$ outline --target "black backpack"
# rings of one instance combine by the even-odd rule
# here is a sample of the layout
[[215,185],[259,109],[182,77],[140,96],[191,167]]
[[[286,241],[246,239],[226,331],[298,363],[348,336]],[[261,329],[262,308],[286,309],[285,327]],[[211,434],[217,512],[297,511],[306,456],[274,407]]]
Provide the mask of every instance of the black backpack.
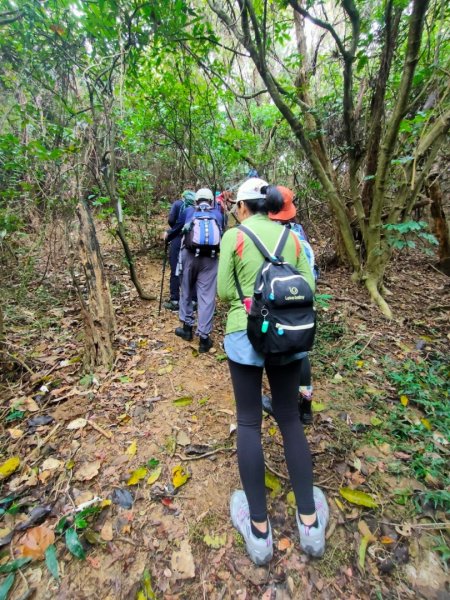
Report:
[[[314,294],[306,280],[293,265],[285,262],[281,254],[290,234],[289,228],[285,228],[273,256],[267,249],[255,233],[241,224],[239,229],[249,236],[265,259],[257,276],[250,308],[248,312],[247,334],[252,345],[256,351],[267,356],[286,355],[310,350],[313,345],[316,327],[316,314],[314,306]],[[246,305],[240,284],[234,271],[237,290],[241,301]]]

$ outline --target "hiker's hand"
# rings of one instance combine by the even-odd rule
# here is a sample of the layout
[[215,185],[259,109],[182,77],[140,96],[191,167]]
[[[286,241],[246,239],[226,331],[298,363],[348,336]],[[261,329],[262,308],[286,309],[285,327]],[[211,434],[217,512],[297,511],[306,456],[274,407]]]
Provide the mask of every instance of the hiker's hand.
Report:
[[164,231],[161,237],[161,238],[165,243],[167,246],[168,242],[167,240],[168,236],[168,232],[166,231]]

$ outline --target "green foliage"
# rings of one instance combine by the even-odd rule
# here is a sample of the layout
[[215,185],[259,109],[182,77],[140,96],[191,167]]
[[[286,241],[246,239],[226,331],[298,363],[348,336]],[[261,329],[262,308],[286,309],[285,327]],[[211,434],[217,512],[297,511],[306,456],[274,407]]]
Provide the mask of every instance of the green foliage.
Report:
[[[387,435],[389,443],[395,443],[396,450],[412,455],[406,464],[394,461],[389,465],[392,472],[402,472],[409,468],[412,474],[432,488],[422,495],[422,503],[429,503],[436,507],[450,508],[450,494],[445,490],[450,483],[447,452],[445,445],[450,436],[450,414],[448,407],[450,392],[450,372],[444,356],[437,354],[426,359],[410,359],[400,362],[387,358],[384,363],[386,377],[395,386],[399,398],[406,398],[404,406],[400,400],[395,400],[392,406],[384,405],[383,426],[380,431],[372,434],[375,439],[383,441]],[[382,411],[382,404],[377,408]],[[421,412],[414,412],[415,407]]]
[[[425,242],[428,245],[438,245],[438,242],[434,235],[427,232],[428,224],[423,221],[405,221],[405,222],[394,224],[387,224],[383,226],[384,229],[387,233],[388,244],[395,249],[401,250],[405,248],[416,248],[416,243],[415,238],[419,241]],[[429,249],[425,248],[425,252]]]

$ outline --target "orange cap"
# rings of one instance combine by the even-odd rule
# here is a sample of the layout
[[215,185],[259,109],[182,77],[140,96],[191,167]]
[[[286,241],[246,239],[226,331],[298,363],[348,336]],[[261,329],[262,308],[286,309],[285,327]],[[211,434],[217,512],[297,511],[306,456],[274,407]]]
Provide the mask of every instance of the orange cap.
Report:
[[296,209],[293,202],[294,195],[291,190],[283,186],[276,186],[282,195],[283,199],[283,206],[281,210],[276,213],[270,211],[268,215],[270,219],[278,221],[289,221],[296,216]]

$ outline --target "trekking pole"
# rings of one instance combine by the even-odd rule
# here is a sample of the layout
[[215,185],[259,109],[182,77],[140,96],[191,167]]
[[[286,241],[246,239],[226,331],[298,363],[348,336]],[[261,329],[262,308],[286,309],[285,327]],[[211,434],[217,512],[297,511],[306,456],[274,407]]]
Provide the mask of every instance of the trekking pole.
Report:
[[166,267],[168,250],[168,243],[165,241],[164,257],[163,262],[162,276],[160,294],[158,313],[158,317],[160,315],[162,303],[163,292],[164,284],[164,280]]

